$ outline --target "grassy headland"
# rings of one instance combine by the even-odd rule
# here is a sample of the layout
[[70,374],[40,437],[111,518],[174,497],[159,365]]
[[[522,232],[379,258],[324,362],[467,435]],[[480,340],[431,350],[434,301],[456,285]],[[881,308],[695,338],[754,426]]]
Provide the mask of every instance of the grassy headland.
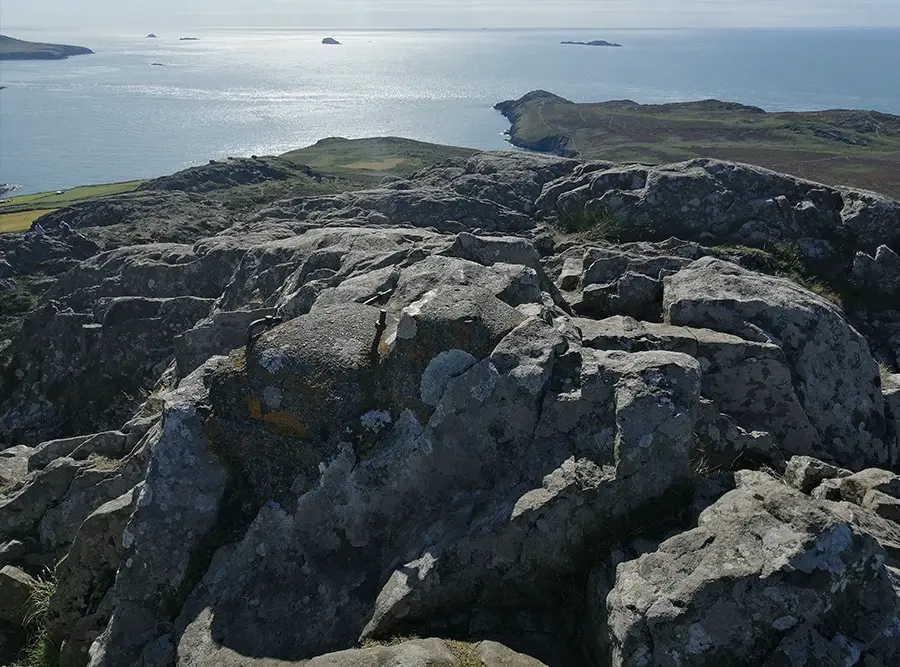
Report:
[[578,104],[544,91],[535,91],[518,100],[502,102],[495,107],[511,121],[510,142],[519,147],[586,159],[657,164],[706,157],[749,163],[833,185],[845,185],[878,191],[900,199],[900,117],[873,111],[838,110],[768,113],[759,108],[714,100],[646,106],[628,100]]
[[85,47],[57,44],[30,42],[9,37],[4,35],[0,35],[0,60],[56,60],[65,59],[70,56],[94,54],[92,50]]
[[[78,203],[143,189],[186,189],[201,192],[233,209],[248,209],[286,197],[323,194],[368,188],[377,185],[386,176],[404,177],[426,167],[454,157],[469,157],[478,151],[472,149],[440,145],[393,137],[358,139],[328,138],[308,147],[286,153],[278,158],[266,158],[213,161],[208,165],[193,168],[170,177],[73,188],[65,191],[22,195],[0,199],[0,233],[27,230],[37,218],[47,213]],[[255,177],[255,183],[239,184],[231,177],[251,169],[254,174],[272,174],[271,178]]]
[[381,137],[360,139],[330,138],[324,139],[311,146],[286,153],[281,157],[326,174],[369,180],[389,175],[400,176],[409,175],[425,167],[456,157],[467,158],[478,152],[474,149],[434,144],[395,137]]

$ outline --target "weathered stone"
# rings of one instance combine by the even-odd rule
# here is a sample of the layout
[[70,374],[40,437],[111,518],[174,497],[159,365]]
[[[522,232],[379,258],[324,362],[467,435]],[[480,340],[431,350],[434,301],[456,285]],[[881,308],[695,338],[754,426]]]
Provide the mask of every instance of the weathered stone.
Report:
[[23,571],[7,564],[0,571],[0,622],[11,624],[18,627],[23,627],[29,614],[28,603],[32,592],[36,584],[35,580]]
[[81,435],[76,437],[53,440],[39,444],[32,449],[32,454],[29,458],[28,465],[29,472],[42,469],[58,458],[68,457],[75,449],[91,437],[90,435]]
[[756,274],[719,260],[703,258],[666,280],[664,307],[667,321],[673,324],[711,328],[747,338],[775,343],[783,350],[789,364],[796,394],[818,437],[812,450],[796,452],[834,460],[839,465],[850,467],[885,464],[893,460],[896,444],[887,439],[878,368],[864,339],[850,327],[832,304],[787,280]]
[[872,511],[875,514],[883,518],[894,522],[900,524],[900,499],[882,492],[875,490],[871,490],[864,496],[861,506]]
[[761,665],[778,654],[797,632],[816,632],[826,642],[850,640],[858,653],[895,623],[900,604],[884,564],[883,552],[876,541],[802,494],[760,473],[740,472],[739,487],[702,513],[698,528],[664,542],[656,552],[619,566],[607,606],[612,665]]
[[28,461],[30,471],[39,470],[58,458],[67,457],[77,460],[85,460],[94,454],[112,458],[120,458],[124,452],[127,435],[118,430],[106,432],[44,443],[35,448]]
[[[213,638],[227,636],[229,650],[289,660],[307,657],[354,642],[360,635],[380,637],[401,634],[408,623],[425,623],[447,610],[469,606],[545,610],[556,594],[560,573],[576,571],[587,546],[607,532],[604,522],[621,518],[658,499],[687,478],[700,377],[698,364],[685,355],[652,352],[635,354],[583,351],[579,372],[566,356],[571,343],[541,320],[528,320],[506,335],[489,356],[448,382],[439,403],[425,425],[407,410],[387,424],[370,454],[359,454],[347,444],[323,467],[316,483],[298,488],[296,499],[264,505],[238,547],[207,578],[211,582],[191,607],[208,610],[190,620],[179,642],[179,656],[188,661],[213,660],[222,646]],[[309,622],[288,632],[272,631],[297,613],[307,614]],[[326,566],[342,553],[340,569]],[[240,586],[229,584],[240,571]]]
[[733,418],[721,412],[713,401],[701,398],[695,433],[700,442],[695,463],[700,469],[732,469],[736,466],[743,468],[763,463],[780,467],[784,460],[770,433],[762,431],[748,431],[737,424]]
[[583,269],[583,263],[581,259],[570,258],[565,261],[558,279],[559,288],[565,291],[572,291],[578,289],[581,284],[581,280]]
[[187,376],[212,356],[227,355],[231,350],[244,346],[247,341],[248,327],[252,322],[274,314],[274,309],[258,309],[250,311],[237,311],[217,312],[195,326],[174,338],[178,371],[181,376]]
[[478,658],[485,667],[546,667],[543,663],[536,659],[516,652],[499,643],[491,641],[482,641],[477,646]]
[[433,639],[415,639],[402,642],[347,650],[316,657],[308,661],[288,661],[244,656],[226,647],[219,648],[214,658],[204,658],[198,661],[192,656],[189,649],[180,652],[177,667],[311,667],[473,667],[477,665],[485,667],[543,667],[544,663],[525,655],[513,651],[499,643],[486,641],[475,644],[464,642]]
[[0,498],[0,537],[8,538],[17,535],[22,535],[32,530],[47,510],[57,502],[66,492],[79,469],[79,465],[71,459],[63,458],[55,461],[43,470],[30,474],[23,483],[8,495]]
[[877,469],[868,469],[842,478],[840,484],[841,494],[843,499],[858,505],[863,505],[865,497],[870,491],[879,491],[900,500],[900,476],[889,471]]
[[612,317],[599,321],[579,319],[572,320],[582,333],[584,345],[598,349],[617,349],[625,351],[666,350],[688,354],[698,359],[703,370],[703,395],[714,402],[719,412],[726,414],[741,428],[748,432],[770,433],[777,446],[789,452],[810,453],[816,442],[816,435],[795,393],[787,360],[782,350],[768,342],[755,342],[717,331],[655,323],[641,322],[629,317]]
[[861,532],[874,538],[885,551],[887,564],[895,568],[900,568],[900,525],[879,516],[869,510],[845,501],[832,501],[824,503],[828,510],[848,523],[853,525]]
[[18,540],[11,540],[0,544],[0,567],[16,562],[26,554],[27,548],[24,543]]
[[123,532],[133,510],[139,490],[133,490],[103,505],[87,518],[81,526],[66,557],[56,567],[56,578],[59,583],[50,601],[45,626],[50,636],[66,644],[67,666],[87,665],[89,647],[106,625],[112,610],[107,594],[114,581],[122,547]]
[[866,291],[870,296],[879,295],[883,298],[896,297],[900,292],[900,257],[892,249],[885,245],[878,247],[874,258],[863,252],[858,252],[854,260],[852,273],[853,279],[859,289]]
[[801,492],[809,494],[825,480],[838,479],[850,476],[850,471],[833,466],[808,456],[794,456],[788,463],[784,476],[785,482]]
[[[213,453],[201,427],[201,409],[208,396],[203,385],[204,366],[183,381],[177,392],[168,394],[161,432],[153,448],[145,482],[137,499],[137,506],[122,536],[123,560],[111,592],[114,611],[104,631],[91,646],[88,665],[95,667],[130,664],[137,659],[146,644],[163,634],[161,630],[180,606],[177,592],[187,583],[193,558],[197,557],[200,544],[214,525],[228,476],[227,470]],[[220,357],[207,362],[214,365]]]
[[4,493],[27,476],[29,469],[29,459],[34,449],[23,445],[22,445],[0,451],[0,492]]

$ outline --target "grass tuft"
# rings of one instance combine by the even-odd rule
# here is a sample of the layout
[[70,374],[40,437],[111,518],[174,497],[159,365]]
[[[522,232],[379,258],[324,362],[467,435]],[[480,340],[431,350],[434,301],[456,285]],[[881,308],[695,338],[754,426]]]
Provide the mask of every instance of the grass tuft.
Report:
[[378,639],[366,638],[361,643],[361,648],[390,647],[396,646],[411,641],[421,639],[420,637],[413,635],[407,636],[396,636],[386,639]]
[[589,241],[604,241],[612,243],[618,243],[623,239],[624,231],[620,223],[613,218],[608,212],[600,210],[589,210],[583,207],[579,207],[560,212],[552,224],[560,232],[570,235],[577,235]]
[[893,368],[889,364],[885,362],[881,362],[879,365],[879,374],[881,382],[881,386],[885,387],[888,382],[890,378],[894,373]]
[[443,640],[456,659],[459,667],[482,667],[482,662],[476,644],[461,641],[451,640]]
[[50,637],[46,627],[46,621],[51,599],[57,590],[57,581],[54,573],[48,570],[47,574],[36,578],[30,595],[25,623],[29,638],[28,644],[19,660],[11,667],[57,667],[59,662],[59,648],[57,643]]
[[94,469],[105,471],[111,471],[118,470],[121,465],[121,460],[108,457],[104,455],[95,453],[88,456],[88,461]]

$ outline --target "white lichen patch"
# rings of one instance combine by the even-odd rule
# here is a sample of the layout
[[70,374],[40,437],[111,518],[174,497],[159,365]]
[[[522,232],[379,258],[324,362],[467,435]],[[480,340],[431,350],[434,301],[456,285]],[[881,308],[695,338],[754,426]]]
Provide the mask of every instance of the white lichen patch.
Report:
[[268,373],[277,373],[283,370],[285,366],[285,358],[286,348],[272,348],[263,350],[260,356],[260,364]]
[[267,407],[271,410],[276,410],[280,408],[283,396],[281,389],[275,386],[267,386],[263,391],[263,398]]
[[364,430],[373,433],[378,433],[392,423],[392,418],[390,412],[385,410],[372,410],[361,416],[360,421]]

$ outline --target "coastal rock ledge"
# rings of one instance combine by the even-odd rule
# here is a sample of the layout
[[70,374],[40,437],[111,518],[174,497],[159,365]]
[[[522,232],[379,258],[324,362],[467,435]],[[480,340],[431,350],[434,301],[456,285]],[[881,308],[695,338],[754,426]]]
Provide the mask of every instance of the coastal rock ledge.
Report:
[[[656,167],[578,161],[527,153],[487,152],[441,164],[370,190],[288,198],[239,213],[204,197],[211,170],[185,172],[133,192],[41,217],[43,233],[0,237],[0,296],[38,280],[44,292],[17,311],[5,299],[0,360],[0,658],[10,662],[27,645],[56,656],[65,667],[427,667],[891,666],[900,664],[900,379],[897,369],[900,203],[867,192],[832,188],[749,166],[704,159]],[[222,187],[266,177],[250,162],[231,165]],[[50,600],[36,616],[28,600],[32,589],[46,590]],[[845,302],[810,281],[812,276],[842,291]]]

